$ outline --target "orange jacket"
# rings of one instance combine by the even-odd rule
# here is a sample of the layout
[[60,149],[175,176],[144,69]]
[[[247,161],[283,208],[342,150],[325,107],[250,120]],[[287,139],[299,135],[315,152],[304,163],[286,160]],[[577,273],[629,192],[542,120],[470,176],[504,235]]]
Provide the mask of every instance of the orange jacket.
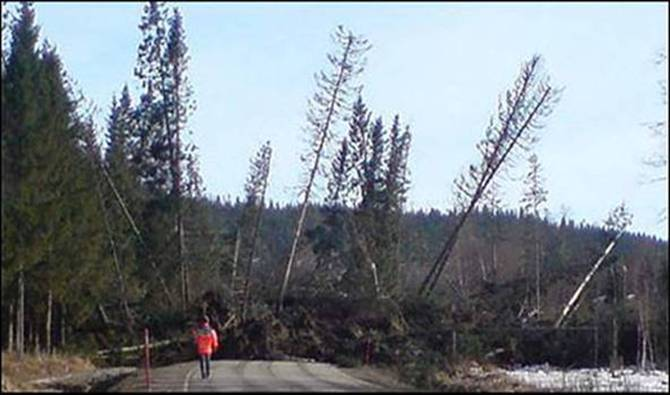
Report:
[[195,333],[195,340],[197,347],[197,351],[199,355],[211,355],[219,347],[216,331],[212,329],[209,325],[205,325],[200,327]]

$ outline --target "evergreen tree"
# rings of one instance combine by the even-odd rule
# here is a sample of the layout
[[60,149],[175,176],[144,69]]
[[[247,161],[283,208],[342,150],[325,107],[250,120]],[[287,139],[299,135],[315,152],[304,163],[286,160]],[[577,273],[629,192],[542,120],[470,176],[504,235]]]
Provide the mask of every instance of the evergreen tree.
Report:
[[[94,269],[102,250],[96,198],[91,177],[91,169],[81,148],[84,129],[77,113],[77,106],[58,55],[49,44],[37,51],[38,28],[34,23],[34,12],[29,3],[23,3],[16,23],[12,26],[13,40],[4,81],[6,100],[3,104],[3,166],[8,165],[3,177],[3,209],[6,204],[3,221],[3,278],[18,285],[17,306],[17,348],[20,354],[27,348],[23,338],[27,334],[33,335],[41,330],[37,323],[50,323],[52,299],[71,306],[73,314],[84,314],[97,299],[95,295],[100,291],[101,272]],[[83,290],[69,286],[74,277],[91,285],[86,290],[90,297],[84,298]],[[32,317],[30,329],[23,327],[27,312]],[[25,298],[31,299],[31,309],[25,311]]]
[[547,199],[547,192],[543,185],[543,179],[541,173],[541,168],[536,154],[532,154],[529,158],[529,170],[524,181],[525,190],[521,200],[522,210],[530,215],[531,223],[533,224],[532,237],[530,241],[533,246],[533,258],[527,261],[529,270],[525,271],[530,279],[530,263],[533,262],[535,269],[535,309],[539,315],[541,311],[540,294],[541,294],[540,279],[542,256],[542,243],[539,226],[540,222],[543,204],[545,204]]
[[133,159],[142,178],[143,183],[147,185],[152,193],[166,192],[170,189],[168,183],[169,175],[169,164],[170,156],[168,151],[165,114],[166,103],[164,95],[167,91],[165,85],[168,74],[168,67],[166,53],[167,31],[166,27],[167,11],[163,2],[150,1],[145,5],[139,26],[142,38],[138,48],[137,64],[135,68],[135,75],[139,80],[143,90],[136,110],[137,128],[133,141]]
[[382,280],[389,293],[396,294],[402,289],[400,274],[401,274],[400,247],[403,227],[401,222],[404,203],[407,199],[406,195],[409,189],[408,159],[411,137],[408,125],[401,135],[400,117],[396,114],[390,131],[388,156],[385,177],[384,175],[383,215],[385,226],[382,230],[384,235],[384,242],[381,248],[387,253],[386,266],[382,272]]
[[369,128],[370,114],[365,105],[360,94],[357,99],[353,104],[351,118],[349,123],[348,136],[348,140],[350,156],[350,166],[354,172],[351,176],[351,187],[354,195],[352,198],[357,201],[361,200],[365,194],[365,188],[364,181],[368,176],[369,172],[368,167],[368,156],[370,142],[369,133]]
[[40,63],[36,47],[39,29],[34,22],[34,12],[30,4],[23,3],[18,14],[18,18],[11,28],[12,40],[3,81],[4,95],[2,123],[3,163],[3,199],[2,264],[3,292],[7,285],[16,282],[17,288],[17,308],[16,347],[20,356],[25,350],[24,338],[25,302],[25,272],[35,264],[45,249],[35,231],[40,221],[33,203],[38,200],[38,189],[33,180],[38,176],[31,164],[34,160],[33,148],[37,145],[36,138],[40,130],[39,117],[40,104],[37,99],[37,84],[39,80]]
[[351,32],[345,32],[343,26],[339,26],[332,38],[337,43],[339,52],[335,55],[328,54],[328,59],[332,67],[331,72],[327,74],[321,71],[317,78],[317,85],[318,89],[310,103],[307,116],[311,136],[310,147],[303,159],[307,166],[306,182],[302,191],[302,199],[299,218],[297,222],[292,244],[277,303],[277,310],[281,311],[291,271],[304,224],[311,192],[318,172],[321,167],[319,164],[325,147],[332,138],[332,125],[336,122],[341,109],[346,106],[350,96],[355,88],[352,87],[353,79],[363,71],[364,55],[369,48],[366,40],[355,35]]

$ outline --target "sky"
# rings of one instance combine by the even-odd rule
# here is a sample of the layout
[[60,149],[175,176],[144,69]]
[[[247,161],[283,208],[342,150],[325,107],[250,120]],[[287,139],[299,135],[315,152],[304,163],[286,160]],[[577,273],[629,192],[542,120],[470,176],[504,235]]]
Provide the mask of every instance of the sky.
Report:
[[[668,48],[668,6],[667,2],[529,3],[452,3],[372,3],[263,3],[169,2],[182,10],[191,60],[189,70],[197,107],[189,122],[193,141],[199,148],[201,171],[207,195],[233,199],[242,194],[250,159],[265,141],[270,139],[273,149],[268,198],[279,203],[296,202],[301,170],[300,156],[306,148],[305,135],[307,100],[315,91],[314,73],[328,68],[326,54],[335,48],[329,36],[338,24],[366,37],[372,45],[361,80],[364,100],[372,112],[389,123],[395,113],[412,129],[412,145],[409,156],[411,183],[407,208],[449,210],[453,204],[452,180],[478,159],[475,147],[495,109],[498,98],[514,81],[522,63],[535,54],[543,55],[545,69],[554,85],[565,88],[560,101],[541,132],[536,149],[546,182],[549,217],[556,221],[564,214],[576,222],[600,225],[615,206],[624,201],[634,217],[631,230],[667,239],[668,182],[648,182],[669,170],[646,167],[642,162],[656,150],[667,150],[667,144],[654,139],[644,123],[668,119],[659,81],[668,75],[667,63],[656,65],[657,55]],[[132,73],[140,37],[138,26],[144,2],[35,3],[40,33],[56,46],[68,73],[85,95],[97,105],[101,134],[112,98],[126,82],[137,99],[140,89]],[[505,208],[518,209],[526,165],[522,160],[501,183]],[[342,137],[347,125],[335,124],[335,132]]]

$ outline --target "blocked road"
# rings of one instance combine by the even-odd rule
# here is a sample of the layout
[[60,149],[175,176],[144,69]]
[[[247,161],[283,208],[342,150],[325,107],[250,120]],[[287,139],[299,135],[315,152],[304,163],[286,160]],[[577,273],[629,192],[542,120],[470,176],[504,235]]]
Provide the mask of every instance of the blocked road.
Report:
[[[211,367],[212,377],[207,379],[201,379],[197,362],[183,363],[151,370],[151,391],[172,392],[236,392],[251,391],[256,392],[279,391],[298,391],[361,392],[390,391],[394,389],[382,384],[357,378],[330,364],[310,362],[275,361],[220,360],[222,361],[212,361]],[[147,391],[144,372],[140,372],[124,381],[115,389],[122,392]]]

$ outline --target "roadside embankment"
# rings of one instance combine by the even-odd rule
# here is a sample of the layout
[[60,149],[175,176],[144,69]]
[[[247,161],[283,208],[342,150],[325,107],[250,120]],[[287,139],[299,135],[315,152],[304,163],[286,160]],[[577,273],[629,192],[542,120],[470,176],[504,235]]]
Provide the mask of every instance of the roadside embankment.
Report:
[[31,391],[68,392],[82,392],[101,391],[112,385],[124,377],[136,371],[134,367],[97,368],[89,359],[80,356],[58,355],[25,355],[20,360],[14,353],[2,353],[2,392],[24,392]]

